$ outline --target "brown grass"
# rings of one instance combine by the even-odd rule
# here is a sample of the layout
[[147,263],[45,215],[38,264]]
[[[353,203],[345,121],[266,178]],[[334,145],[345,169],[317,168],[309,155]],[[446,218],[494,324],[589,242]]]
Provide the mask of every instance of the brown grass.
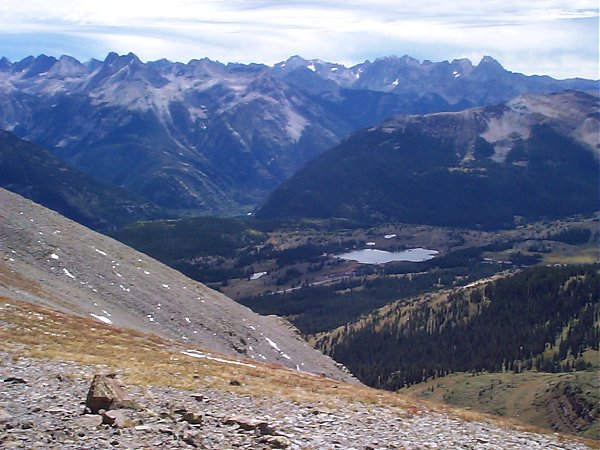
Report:
[[[5,344],[3,348],[16,358],[23,356],[72,361],[87,365],[104,365],[113,370],[121,370],[126,383],[138,385],[166,386],[193,391],[205,386],[252,396],[276,396],[298,401],[308,401],[326,404],[335,398],[404,408],[417,407],[418,401],[408,401],[391,393],[343,383],[330,379],[305,373],[299,373],[277,365],[260,363],[252,360],[240,361],[256,367],[246,367],[205,359],[200,359],[181,354],[181,350],[193,348],[155,336],[127,329],[120,329],[91,319],[63,314],[35,305],[0,296],[0,340]],[[227,360],[234,360],[231,356],[223,355],[196,348],[203,353]],[[231,387],[228,383],[234,379],[240,381],[242,386]]]
[[[354,402],[394,408],[397,414],[405,417],[432,411],[457,417],[470,421],[490,422],[500,426],[527,431],[545,433],[549,431],[504,418],[498,418],[483,414],[391,392],[353,385],[314,375],[296,372],[274,364],[265,364],[250,360],[241,362],[255,365],[255,367],[240,366],[211,360],[194,358],[180,353],[183,349],[193,348],[152,335],[126,329],[121,329],[83,317],[67,315],[39,306],[0,296],[0,341],[4,343],[3,347],[13,358],[28,357],[71,361],[86,365],[99,365],[99,371],[120,371],[126,384],[142,386],[164,386],[193,391],[201,391],[204,386],[249,396],[283,398],[300,403],[308,403],[330,409],[338,408],[340,400],[348,402],[347,408]],[[211,356],[233,361],[232,357],[211,352]],[[240,381],[242,386],[232,386],[228,383],[234,379]],[[581,440],[589,444],[597,442]],[[205,354],[210,352],[197,348]]]

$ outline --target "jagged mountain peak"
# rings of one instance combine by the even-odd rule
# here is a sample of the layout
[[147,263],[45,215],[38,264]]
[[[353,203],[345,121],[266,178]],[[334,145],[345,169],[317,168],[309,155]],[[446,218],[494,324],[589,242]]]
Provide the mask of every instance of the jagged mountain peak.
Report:
[[110,64],[119,58],[119,54],[115,52],[109,52],[104,60],[105,65],[106,64]]
[[6,57],[2,57],[1,59],[0,57],[0,71],[4,71],[9,69],[11,65],[11,61],[7,58]]
[[264,64],[256,63],[245,64],[241,63],[227,63],[226,66],[227,70],[231,72],[250,73],[257,73],[262,72],[266,69],[268,69],[268,66]]
[[56,63],[57,59],[51,56],[41,54],[36,57],[30,56],[23,59],[13,65],[13,71],[21,73],[21,77],[25,79],[31,78],[46,73],[50,67]]
[[[105,63],[103,64],[112,64],[116,61],[121,60],[127,58],[127,56],[118,54],[119,53],[113,52],[109,52],[105,58],[103,62]],[[132,52],[128,54],[135,56]]]
[[113,52],[109,53],[104,61],[104,66],[107,67],[121,68],[128,65],[135,66],[143,66],[144,64],[135,54],[131,52],[125,55],[119,55]]
[[488,55],[484,55],[481,59],[479,63],[479,65],[483,64],[487,64],[501,68],[503,68],[503,67],[497,60],[492,57]]
[[87,72],[87,67],[76,59],[68,55],[64,55],[59,58],[57,62],[50,67],[48,71],[48,77],[59,78],[77,76],[84,76]]
[[475,67],[473,71],[474,75],[482,75],[490,77],[496,77],[506,73],[507,72],[504,68],[498,61],[493,58],[489,56],[484,56],[480,61]]
[[275,64],[275,67],[279,67],[294,68],[300,66],[304,66],[310,62],[306,59],[298,55],[293,55],[286,60]]
[[374,60],[373,64],[378,63],[390,63],[408,65],[421,65],[421,62],[417,59],[408,55],[404,55],[400,57],[396,55],[391,55],[387,56],[381,57]]
[[282,62],[275,64],[273,68],[276,73],[282,73],[286,74],[300,70],[303,76],[311,76],[311,73],[318,76],[320,78],[331,79],[330,72],[334,72],[338,71],[343,72],[348,71],[348,68],[341,64],[329,62],[318,59],[311,59],[309,60],[297,55],[295,55]]

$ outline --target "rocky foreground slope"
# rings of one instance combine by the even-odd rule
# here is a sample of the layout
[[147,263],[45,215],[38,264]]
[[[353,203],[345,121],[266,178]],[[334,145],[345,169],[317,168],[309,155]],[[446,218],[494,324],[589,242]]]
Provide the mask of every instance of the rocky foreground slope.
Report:
[[87,229],[51,211],[6,190],[0,190],[0,295],[49,307],[53,309],[94,319],[98,322],[142,331],[173,339],[184,344],[196,344],[208,349],[253,360],[275,363],[300,371],[324,374],[349,381],[352,377],[338,368],[334,362],[309,346],[287,325],[275,318],[260,316],[230,299],[138,252],[114,240]]
[[[250,364],[224,356],[199,358],[199,351],[182,350],[179,344],[96,322],[89,318],[70,316],[7,298],[0,298],[0,338],[4,344],[0,357],[0,447],[15,449],[194,449],[272,449],[276,448],[305,449],[579,449],[594,448],[596,443],[539,431],[485,416],[423,403],[410,398],[261,363]],[[98,373],[111,374],[116,383],[121,383],[120,403],[95,412],[94,394],[89,394],[92,379]]]

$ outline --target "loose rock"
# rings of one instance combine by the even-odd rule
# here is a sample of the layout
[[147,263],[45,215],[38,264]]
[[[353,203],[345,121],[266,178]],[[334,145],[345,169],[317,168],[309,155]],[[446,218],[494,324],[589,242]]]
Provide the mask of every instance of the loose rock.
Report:
[[194,425],[201,425],[203,422],[203,415],[192,412],[187,412],[183,415],[182,420]]
[[291,444],[290,440],[287,438],[283,436],[267,436],[260,441],[263,442],[267,444],[273,448],[279,449],[288,448]]
[[86,400],[86,406],[90,412],[97,413],[102,409],[106,410],[122,408],[137,408],[137,405],[127,390],[118,384],[113,375],[106,375],[96,374],[93,378]]
[[[23,384],[0,383],[0,421],[0,448],[27,450],[35,448],[52,450],[161,449],[240,449],[253,450],[284,449],[297,450],[312,449],[377,450],[398,449],[413,450],[429,448],[484,450],[490,449],[517,449],[588,450],[588,446],[577,440],[551,434],[525,432],[491,422],[469,421],[422,408],[410,414],[403,409],[373,404],[367,404],[331,397],[326,405],[309,400],[294,402],[283,398],[250,396],[203,387],[203,395],[211,401],[202,403],[202,411],[194,411],[199,405],[190,392],[165,387],[152,387],[152,397],[144,397],[142,387],[128,386],[128,393],[139,402],[140,409],[108,409],[101,415],[81,415],[92,376],[105,368],[83,366],[72,363],[24,358],[14,361],[0,351],[0,379],[13,376],[36,381]],[[119,420],[119,414],[125,417],[125,428],[101,423],[104,419]],[[200,425],[183,420],[186,414],[194,414]],[[59,382],[56,374],[70,373]],[[22,424],[31,423],[31,428],[23,429]],[[63,411],[49,413],[50,408]]]
[[126,425],[126,417],[121,410],[110,410],[101,414],[102,419],[102,423],[105,424],[110,425],[117,428],[124,428]]
[[4,379],[5,384],[6,383],[21,384],[25,384],[27,383],[23,378],[15,377],[8,377]]

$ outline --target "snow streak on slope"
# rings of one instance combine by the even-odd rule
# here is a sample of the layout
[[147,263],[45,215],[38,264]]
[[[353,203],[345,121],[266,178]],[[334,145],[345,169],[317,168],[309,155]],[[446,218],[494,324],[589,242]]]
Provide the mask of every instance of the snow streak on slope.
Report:
[[[7,191],[0,191],[0,295],[44,305],[63,311],[97,319],[102,322],[149,332],[187,343],[192,343],[217,352],[278,363],[293,369],[300,365],[306,371],[325,374],[343,379],[352,379],[341,371],[332,360],[315,350],[274,319],[260,316],[230,299],[138,252],[105,236],[95,233],[44,208]],[[276,350],[269,341],[278,343],[286,351]]]

